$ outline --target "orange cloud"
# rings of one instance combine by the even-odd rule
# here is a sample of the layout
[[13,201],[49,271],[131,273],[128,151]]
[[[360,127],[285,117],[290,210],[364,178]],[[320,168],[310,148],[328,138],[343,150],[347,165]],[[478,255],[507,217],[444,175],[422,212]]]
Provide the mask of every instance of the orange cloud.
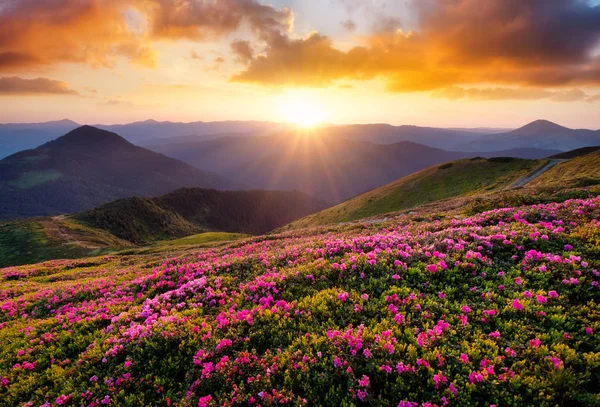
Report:
[[288,8],[278,9],[264,5],[254,0],[28,0],[21,0],[0,8],[0,71],[12,71],[52,65],[64,62],[85,63],[94,66],[113,67],[120,56],[139,66],[152,67],[157,61],[152,45],[153,41],[185,38],[199,40],[231,33],[245,21],[261,37],[266,37],[273,31],[285,31],[291,29],[293,22],[293,13]]
[[245,64],[250,62],[254,57],[254,51],[249,41],[237,40],[231,43],[231,48],[236,57],[237,61]]
[[[327,86],[339,80],[350,79],[358,80],[380,78],[385,82],[390,91],[401,92],[435,90],[457,85],[489,83],[524,86],[555,87],[600,84],[600,58],[591,56],[600,39],[600,6],[595,7],[578,0],[431,0],[414,3],[420,17],[419,30],[407,34],[400,30],[392,31],[398,22],[391,17],[387,28],[378,30],[363,40],[364,44],[345,51],[336,48],[331,39],[318,33],[299,39],[292,39],[284,33],[266,38],[266,47],[251,62],[247,68],[233,77],[234,81],[271,85]],[[571,94],[562,98],[578,99]],[[525,92],[513,95],[523,98]]]
[[68,84],[64,82],[45,78],[29,79],[23,79],[19,77],[0,77],[0,95],[47,95],[51,94],[66,95],[79,95],[79,93],[69,88]]
[[559,102],[567,102],[593,99],[593,97],[589,97],[586,93],[579,89],[574,89],[563,91],[551,91],[540,88],[507,88],[503,87],[489,88],[463,88],[456,85],[434,91],[432,96],[454,100],[478,100],[482,101],[501,100],[539,100],[546,99]]

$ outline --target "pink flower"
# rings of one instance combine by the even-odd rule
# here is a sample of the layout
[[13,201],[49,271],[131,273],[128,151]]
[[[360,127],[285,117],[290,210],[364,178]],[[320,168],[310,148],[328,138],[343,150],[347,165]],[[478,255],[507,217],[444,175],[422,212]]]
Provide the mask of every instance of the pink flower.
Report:
[[523,306],[520,302],[518,298],[515,298],[512,302],[512,307],[517,310],[523,310]]
[[557,371],[563,367],[563,361],[560,359],[556,357],[552,356],[547,356],[546,358],[550,360],[554,366]]
[[523,283],[523,279],[521,277],[517,277],[515,280],[515,282],[517,285],[521,285]]
[[437,371],[439,372],[433,376],[433,380],[435,384],[435,388],[438,389],[440,384],[447,383],[448,380],[446,376],[443,375],[441,371]]
[[484,378],[482,374],[478,372],[471,372],[468,377],[469,382],[472,383],[478,383],[482,382]]
[[552,298],[557,298],[559,297],[558,293],[554,290],[548,292],[548,296]]
[[469,358],[467,354],[463,353],[462,352],[459,358],[459,359],[462,363],[467,364],[469,363]]
[[363,401],[367,398],[368,394],[366,391],[360,390],[357,393],[358,398],[362,401]]
[[359,385],[362,387],[368,387],[370,382],[369,377],[365,375],[363,375],[361,379],[358,380]]
[[207,407],[209,404],[213,399],[211,395],[206,395],[208,396],[201,397],[198,402],[198,407]]
[[437,265],[433,264],[430,264],[426,266],[426,271],[430,272],[431,273],[435,273],[437,270]]
[[541,295],[537,295],[536,297],[536,301],[541,304],[547,302],[547,298],[545,296]]
[[343,292],[339,294],[338,294],[337,298],[341,301],[344,302],[349,298],[349,294],[347,292]]
[[461,307],[461,311],[464,313],[468,313],[472,312],[471,308],[469,306],[465,305]]
[[388,374],[392,372],[392,370],[391,366],[387,365],[381,365],[380,368],[380,370],[385,372],[388,373]]
[[590,327],[586,327],[585,330],[586,334],[590,335],[594,335],[592,334],[594,333],[592,328]]
[[222,339],[219,343],[216,348],[218,350],[228,347],[232,346],[232,341],[229,339]]
[[497,339],[501,337],[501,335],[499,331],[495,331],[491,333],[488,336],[492,338]]
[[529,341],[530,348],[531,347],[536,348],[540,346],[541,342],[542,341],[538,338],[536,338]]

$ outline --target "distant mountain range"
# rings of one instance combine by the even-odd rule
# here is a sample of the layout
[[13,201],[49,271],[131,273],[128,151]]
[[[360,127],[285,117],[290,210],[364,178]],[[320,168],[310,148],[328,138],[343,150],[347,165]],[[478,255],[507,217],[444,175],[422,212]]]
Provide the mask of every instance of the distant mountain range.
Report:
[[[600,147],[573,150],[550,158],[564,160],[549,168],[550,160],[531,160],[500,158],[485,159],[481,158],[459,160],[428,168],[397,180],[391,183],[314,214],[308,216],[285,226],[282,230],[289,230],[347,222],[368,218],[375,222],[395,212],[408,210],[432,203],[443,205],[448,201],[455,200],[445,208],[469,206],[469,210],[484,211],[486,207],[479,207],[478,201],[485,197],[494,197],[488,201],[497,202],[500,207],[525,204],[534,199],[551,201],[567,191],[579,188],[597,188],[600,184]],[[523,188],[518,181],[525,179],[531,180],[524,186],[526,192],[513,194],[514,200],[503,201],[503,194],[509,194]],[[573,197],[595,194],[584,190],[573,193]],[[531,174],[537,174],[536,178],[531,178]],[[539,171],[546,168],[545,172]]]
[[509,146],[512,148],[534,147],[545,149],[553,149],[561,151],[566,151],[584,147],[600,145],[600,130],[596,131],[583,129],[570,129],[545,120],[538,120],[518,129],[505,133],[488,135],[480,137],[467,144],[464,145],[466,151],[478,151],[499,149],[503,149]]
[[[563,151],[600,144],[600,131],[569,129],[544,120],[539,120],[516,130],[493,129],[489,128],[457,128],[451,129],[411,126],[395,126],[384,124],[325,126],[315,131],[322,136],[342,136],[349,139],[380,144],[393,144],[403,141],[410,141],[436,148],[448,150],[478,152],[524,148],[538,148]],[[267,136],[287,133],[294,130],[293,125],[279,123],[247,121],[198,122],[183,123],[148,120],[120,125],[104,125],[100,124],[95,126],[118,134],[134,144],[145,146],[202,141],[227,137]],[[63,134],[78,127],[77,123],[67,120],[54,122],[25,124],[0,124],[0,158],[22,150],[34,148]]]
[[148,146],[152,150],[181,160],[201,169],[213,171],[227,178],[233,179],[252,188],[283,190],[297,189],[330,202],[337,203],[427,167],[447,161],[478,156],[486,157],[509,156],[524,158],[542,158],[556,153],[556,150],[542,150],[529,148],[481,153],[448,151],[406,141],[389,144],[378,144],[334,134],[320,135],[306,135],[302,132],[290,132],[279,135],[263,137],[227,137],[213,140]]
[[231,189],[242,189],[243,185],[223,178],[213,173],[201,170],[179,161],[134,145],[116,134],[88,126],[82,126],[35,149],[22,151],[0,160],[0,219],[8,219],[69,213],[85,210],[115,199],[137,195],[146,196],[161,195],[182,187],[197,187]]

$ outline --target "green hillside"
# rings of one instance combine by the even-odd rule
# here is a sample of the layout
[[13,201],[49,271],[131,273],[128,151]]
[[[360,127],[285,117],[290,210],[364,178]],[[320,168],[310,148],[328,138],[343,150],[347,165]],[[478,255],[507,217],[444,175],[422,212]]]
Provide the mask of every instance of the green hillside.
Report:
[[203,232],[216,231],[258,235],[263,234],[327,207],[327,204],[298,191],[222,191],[194,188],[184,188],[156,198],[129,198],[115,201],[78,215],[78,219],[95,228],[105,230],[120,238],[139,244],[146,244],[161,240],[179,238]]
[[600,151],[597,150],[592,152],[572,159],[563,163],[559,164],[533,181],[528,186],[532,188],[585,187],[600,184]]
[[149,250],[153,252],[168,251],[180,246],[212,244],[265,233],[307,215],[326,208],[326,204],[307,195],[296,191],[223,191],[195,188],[177,190],[164,196],[152,198],[136,197],[118,200],[88,211],[74,215],[37,218],[0,223],[0,267],[10,266],[55,259],[70,259],[92,256],[124,250],[136,252]]
[[428,203],[445,199],[472,195],[477,193],[495,191],[505,188],[534,170],[546,164],[547,160],[532,160],[501,158],[484,159],[477,158],[456,161],[429,168],[406,177],[378,189],[368,192],[341,204],[318,213],[299,220],[291,224],[286,228],[296,228],[314,226],[351,221],[383,214],[412,208]]
[[61,258],[78,258],[103,254],[133,246],[130,242],[124,241],[105,231],[89,227],[68,217],[59,216],[51,218],[39,218],[0,224],[0,267],[38,262]]

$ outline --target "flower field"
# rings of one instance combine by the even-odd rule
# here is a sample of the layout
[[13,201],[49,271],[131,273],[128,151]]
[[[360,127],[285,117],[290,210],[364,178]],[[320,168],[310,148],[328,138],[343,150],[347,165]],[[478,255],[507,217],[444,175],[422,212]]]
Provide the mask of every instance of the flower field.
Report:
[[0,269],[0,405],[5,406],[354,406],[600,406],[600,197],[513,208],[497,209],[467,217],[433,217],[401,216],[382,224],[357,224],[302,231],[241,241],[225,247],[184,252],[168,260],[147,256],[115,256]]

